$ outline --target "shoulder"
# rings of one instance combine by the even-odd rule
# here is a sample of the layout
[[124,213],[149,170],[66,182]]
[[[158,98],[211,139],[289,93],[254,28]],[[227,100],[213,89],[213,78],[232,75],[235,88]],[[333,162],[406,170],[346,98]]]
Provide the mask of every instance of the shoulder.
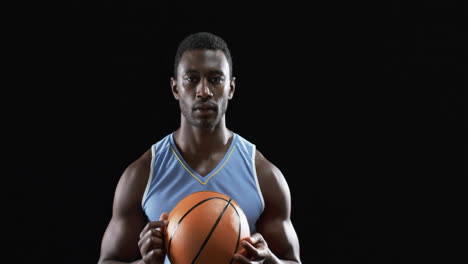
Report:
[[160,140],[151,146],[150,152],[152,150],[155,155],[157,155],[165,150],[169,149],[172,143],[173,138],[172,137],[172,133],[167,135]]
[[256,146],[248,140],[238,134],[234,133],[233,132],[236,147],[241,153],[250,159],[254,157],[256,150]]
[[290,202],[290,193],[288,185],[286,180],[283,174],[280,169],[271,162],[258,150],[256,150],[255,157],[255,165],[257,176],[262,194],[264,198],[265,202],[266,209],[269,207],[279,207],[287,206]]
[[153,159],[169,148],[171,143],[171,134],[168,134],[153,145],[137,159],[127,166],[121,177],[121,181],[125,181],[134,185],[138,185],[133,187],[139,188],[142,192],[146,187],[147,181],[148,181],[151,168],[151,164]]
[[271,162],[258,150],[256,150],[255,157],[255,165],[257,173],[257,177],[259,177],[259,181],[264,182],[264,184],[268,184],[268,182],[272,181],[276,182],[277,181],[281,181],[285,180],[283,175],[279,168],[276,166]]
[[[153,150],[149,149],[147,151],[143,153],[140,157],[127,166],[122,176],[126,178],[132,179],[135,178],[139,178],[147,172],[149,173],[149,170],[152,157],[152,151]],[[136,180],[138,179],[133,179]]]
[[142,183],[146,186],[146,183],[149,177],[151,165],[152,160],[157,156],[163,151],[170,147],[170,135],[168,135],[163,138],[154,144],[145,152],[137,159],[127,166],[125,170],[122,175],[121,179],[127,181]]
[[144,153],[136,160],[129,165],[127,167],[122,174],[116,189],[116,204],[119,204],[125,208],[126,205],[131,206],[136,204],[140,205],[146,185],[149,178],[151,161],[152,157],[152,153],[151,148]]

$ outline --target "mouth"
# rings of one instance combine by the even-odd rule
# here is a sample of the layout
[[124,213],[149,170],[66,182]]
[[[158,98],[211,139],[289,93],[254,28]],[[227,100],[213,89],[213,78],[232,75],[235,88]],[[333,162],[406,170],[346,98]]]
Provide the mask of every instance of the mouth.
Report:
[[205,112],[213,111],[217,111],[217,106],[211,103],[202,103],[197,105],[193,108],[195,112],[196,111]]

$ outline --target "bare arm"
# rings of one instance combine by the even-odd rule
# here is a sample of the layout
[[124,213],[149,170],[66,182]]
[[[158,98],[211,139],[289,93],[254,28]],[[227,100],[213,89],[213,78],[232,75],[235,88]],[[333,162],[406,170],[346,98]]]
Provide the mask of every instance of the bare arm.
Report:
[[141,202],[148,178],[151,158],[151,153],[148,151],[138,160],[133,163],[125,170],[120,179],[115,192],[113,207],[112,217],[103,236],[100,255],[99,264],[132,263],[144,263],[141,259],[138,243],[140,238],[140,233],[146,225],[147,221],[146,217],[141,207]]
[[243,242],[244,247],[248,253],[247,257],[237,256],[236,261],[239,263],[254,263],[255,260],[265,264],[296,264],[301,263],[300,258],[300,253],[299,240],[290,218],[291,212],[291,199],[289,187],[281,171],[264,157],[258,150],[255,157],[257,175],[265,203],[265,209],[257,223],[257,233],[252,235],[247,242]]

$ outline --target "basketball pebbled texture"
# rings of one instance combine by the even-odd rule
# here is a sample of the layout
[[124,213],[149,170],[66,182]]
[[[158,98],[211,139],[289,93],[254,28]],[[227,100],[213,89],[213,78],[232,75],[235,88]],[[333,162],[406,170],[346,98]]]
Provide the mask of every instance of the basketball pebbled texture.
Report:
[[193,192],[182,199],[181,199],[169,214],[169,223],[166,229],[165,236],[165,245],[167,254],[172,264],[230,264],[234,253],[241,251],[240,241],[250,235],[249,227],[246,216],[238,204],[228,196],[217,192],[209,191]]

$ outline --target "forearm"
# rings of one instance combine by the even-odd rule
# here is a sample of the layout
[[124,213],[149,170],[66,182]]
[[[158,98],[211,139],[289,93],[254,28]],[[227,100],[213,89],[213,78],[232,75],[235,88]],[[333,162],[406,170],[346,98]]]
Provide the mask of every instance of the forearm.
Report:
[[283,260],[277,257],[274,253],[270,251],[269,255],[264,263],[265,264],[301,264],[300,260]]

